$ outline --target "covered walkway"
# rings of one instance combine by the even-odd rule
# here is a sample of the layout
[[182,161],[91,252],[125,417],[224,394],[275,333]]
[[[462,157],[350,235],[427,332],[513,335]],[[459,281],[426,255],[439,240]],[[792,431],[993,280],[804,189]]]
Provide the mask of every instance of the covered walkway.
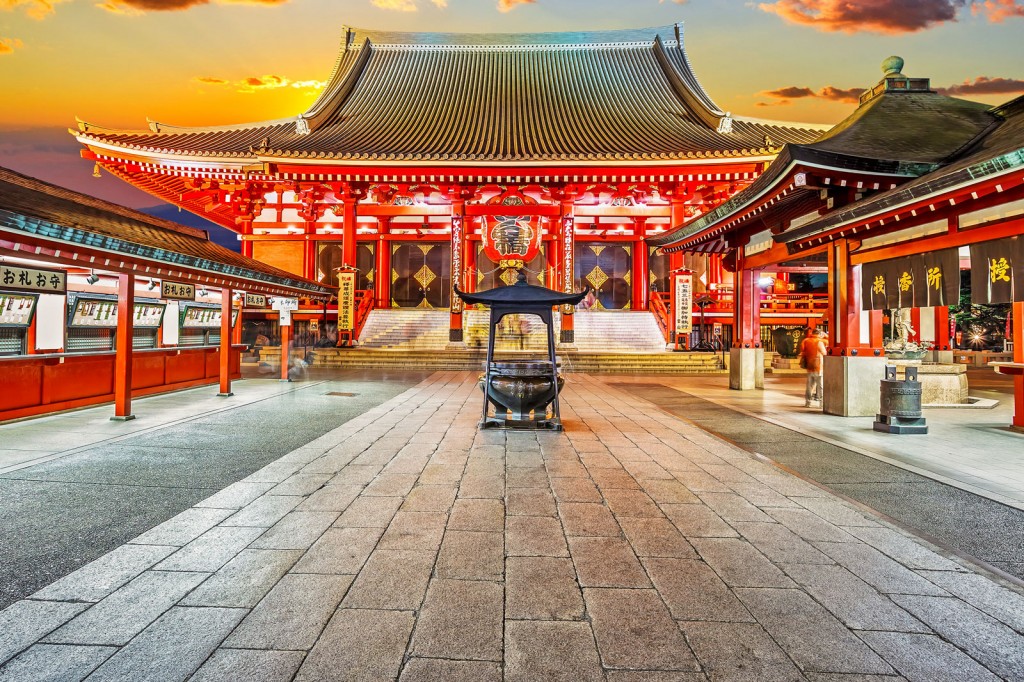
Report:
[[900,532],[881,519],[603,381],[576,374],[563,395],[564,434],[477,432],[480,395],[468,373],[440,373],[315,439],[0,613],[0,679],[163,679],[235,679],[570,680],[843,679],[835,675],[893,675],[912,680],[1024,679],[1024,596],[964,562]]

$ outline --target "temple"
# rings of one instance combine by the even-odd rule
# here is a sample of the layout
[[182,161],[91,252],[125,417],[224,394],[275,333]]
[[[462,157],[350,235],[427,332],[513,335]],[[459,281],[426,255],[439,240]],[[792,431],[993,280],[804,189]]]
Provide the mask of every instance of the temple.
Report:
[[[148,130],[113,130],[82,122],[74,132],[96,166],[150,193],[239,233],[244,255],[335,288],[351,272],[354,285],[341,287],[338,344],[354,338],[371,309],[430,308],[450,311],[448,342],[464,342],[464,311],[452,288],[472,291],[514,283],[518,270],[527,271],[530,282],[570,292],[589,285],[597,293],[588,310],[654,311],[666,340],[685,348],[695,342],[671,321],[670,272],[692,272],[693,299],[705,292],[726,344],[732,335],[732,274],[722,267],[721,249],[661,254],[650,240],[705,213],[751,185],[785,146],[812,144],[827,127],[766,121],[731,115],[717,106],[698,81],[686,57],[681,24],[659,28],[587,33],[489,34],[395,33],[345,28],[338,60],[323,92],[308,110],[286,119],[217,127],[178,127],[150,121]],[[778,309],[777,322],[803,323],[824,313],[808,299],[801,309]],[[572,310],[559,321],[561,342],[575,341]],[[824,272],[823,263],[793,268],[793,272]]]

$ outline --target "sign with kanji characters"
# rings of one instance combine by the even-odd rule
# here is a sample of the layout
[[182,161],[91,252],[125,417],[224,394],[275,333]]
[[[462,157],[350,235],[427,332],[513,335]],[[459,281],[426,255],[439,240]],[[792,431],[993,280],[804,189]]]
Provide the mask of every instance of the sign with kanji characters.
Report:
[[357,272],[353,271],[344,271],[338,273],[338,329],[342,331],[347,330],[353,330],[355,326],[355,302],[356,282]]
[[35,294],[10,294],[0,293],[0,327],[28,327],[31,323],[38,298]]
[[268,307],[267,299],[266,295],[259,294],[245,293],[244,307],[249,308],[264,308]]
[[161,303],[136,302],[134,305],[135,313],[133,323],[133,327],[148,328],[157,328],[161,326],[166,305]]
[[280,311],[293,311],[298,309],[299,303],[297,298],[291,298],[275,297],[272,304],[272,309]]
[[686,273],[676,273],[674,277],[674,294],[673,299],[675,323],[675,334],[680,335],[689,335],[692,331],[692,308],[693,304],[692,285],[692,274]]
[[1024,241],[1019,237],[1002,239],[974,244],[970,245],[972,304],[992,304],[1024,301]]
[[64,271],[24,267],[3,263],[0,267],[0,289],[59,294],[66,294],[66,275]]
[[83,298],[77,298],[69,324],[73,327],[112,328],[117,326],[118,312],[118,300]]
[[194,284],[174,282],[166,280],[162,280],[161,285],[161,298],[175,300],[195,300],[196,294],[196,289]]

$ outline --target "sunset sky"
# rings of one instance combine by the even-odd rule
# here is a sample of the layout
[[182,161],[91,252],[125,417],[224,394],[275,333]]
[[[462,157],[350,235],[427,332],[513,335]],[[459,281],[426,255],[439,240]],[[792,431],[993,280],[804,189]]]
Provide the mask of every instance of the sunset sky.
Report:
[[146,128],[146,117],[169,124],[210,126],[298,115],[311,103],[334,64],[342,26],[409,31],[522,32],[633,28],[684,21],[687,53],[704,87],[723,109],[742,115],[810,122],[837,122],[853,110],[856,92],[879,81],[881,60],[892,53],[906,58],[906,75],[931,77],[933,86],[962,97],[997,104],[1024,92],[1024,0],[777,0],[766,2],[737,0],[381,0],[0,0],[0,165],[135,207],[156,204],[154,199],[112,179],[93,180],[91,164],[77,158],[78,145],[66,131],[78,118],[109,127]]

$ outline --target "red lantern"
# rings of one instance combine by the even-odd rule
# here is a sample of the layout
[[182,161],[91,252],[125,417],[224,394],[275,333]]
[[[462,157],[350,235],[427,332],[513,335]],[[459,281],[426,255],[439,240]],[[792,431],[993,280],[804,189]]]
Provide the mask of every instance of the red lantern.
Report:
[[[518,263],[506,267],[519,267],[530,262],[539,254],[542,241],[542,229],[540,220],[538,216],[518,215],[503,216],[498,215],[486,217],[482,236],[484,253],[495,263]],[[518,193],[510,193],[493,198],[489,203],[510,206],[523,206],[537,202]]]

